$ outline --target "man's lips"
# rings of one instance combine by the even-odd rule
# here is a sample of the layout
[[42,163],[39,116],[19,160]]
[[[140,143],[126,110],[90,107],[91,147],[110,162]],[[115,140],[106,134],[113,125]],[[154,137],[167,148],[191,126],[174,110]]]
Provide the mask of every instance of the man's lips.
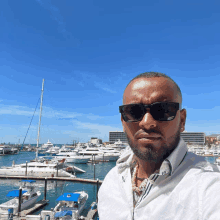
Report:
[[151,140],[155,139],[158,139],[162,137],[158,134],[152,134],[142,133],[140,134],[139,134],[135,137],[138,139],[153,139]]

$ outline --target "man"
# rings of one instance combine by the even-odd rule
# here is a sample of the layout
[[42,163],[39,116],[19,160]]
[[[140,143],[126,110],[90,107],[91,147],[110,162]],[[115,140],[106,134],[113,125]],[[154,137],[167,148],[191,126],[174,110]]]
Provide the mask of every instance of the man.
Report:
[[99,191],[98,198],[98,210],[100,220],[166,220],[215,220],[220,219],[220,174],[217,166],[206,162],[204,158],[196,155],[187,151],[187,146],[180,136],[180,132],[184,132],[186,119],[186,110],[181,108],[182,102],[182,96],[180,88],[171,78],[164,74],[152,72],[148,72],[139,75],[130,81],[124,92],[123,99],[123,105],[119,107],[121,115],[121,119],[124,131],[127,137],[131,150],[126,151],[118,160],[115,167],[107,174]]

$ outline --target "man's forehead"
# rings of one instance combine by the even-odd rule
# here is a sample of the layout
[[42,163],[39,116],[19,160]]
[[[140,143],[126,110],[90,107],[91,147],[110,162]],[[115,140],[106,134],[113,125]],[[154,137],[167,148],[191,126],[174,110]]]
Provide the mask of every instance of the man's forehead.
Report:
[[[141,92],[148,93],[148,92],[153,95],[155,92],[160,90],[160,94],[164,96],[166,96],[173,95],[175,99],[176,97],[179,96],[176,85],[170,80],[166,78],[162,77],[155,77],[151,78],[142,78],[136,79],[128,85],[124,93],[123,100],[125,103],[125,98],[127,98],[131,96],[137,96],[137,94]],[[181,102],[181,98],[180,97],[180,102]],[[147,89],[146,90],[146,91],[143,90]]]

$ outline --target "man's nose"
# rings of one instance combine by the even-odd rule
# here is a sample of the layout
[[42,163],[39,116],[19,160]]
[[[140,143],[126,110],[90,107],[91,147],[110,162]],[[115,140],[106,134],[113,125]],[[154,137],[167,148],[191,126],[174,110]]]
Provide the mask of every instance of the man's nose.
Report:
[[147,130],[154,128],[157,126],[157,122],[152,116],[149,111],[144,115],[144,116],[141,121],[140,120],[139,126],[144,129]]

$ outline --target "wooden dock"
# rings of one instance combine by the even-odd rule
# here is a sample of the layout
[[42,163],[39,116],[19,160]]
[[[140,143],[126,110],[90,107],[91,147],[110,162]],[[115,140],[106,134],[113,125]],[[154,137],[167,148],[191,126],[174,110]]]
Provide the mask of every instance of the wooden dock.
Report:
[[42,208],[49,203],[49,200],[41,200],[39,201],[32,207],[28,209],[21,211],[20,216],[21,217],[25,217],[25,216],[33,213]]
[[97,184],[97,181],[99,185],[101,185],[103,181],[101,180],[87,179],[79,178],[63,177],[45,177],[47,178],[43,177],[29,176],[6,176],[0,175],[0,179],[26,179],[39,180],[43,180],[47,179],[49,181],[55,181],[53,180],[59,181],[63,181],[76,182],[88,184]]

